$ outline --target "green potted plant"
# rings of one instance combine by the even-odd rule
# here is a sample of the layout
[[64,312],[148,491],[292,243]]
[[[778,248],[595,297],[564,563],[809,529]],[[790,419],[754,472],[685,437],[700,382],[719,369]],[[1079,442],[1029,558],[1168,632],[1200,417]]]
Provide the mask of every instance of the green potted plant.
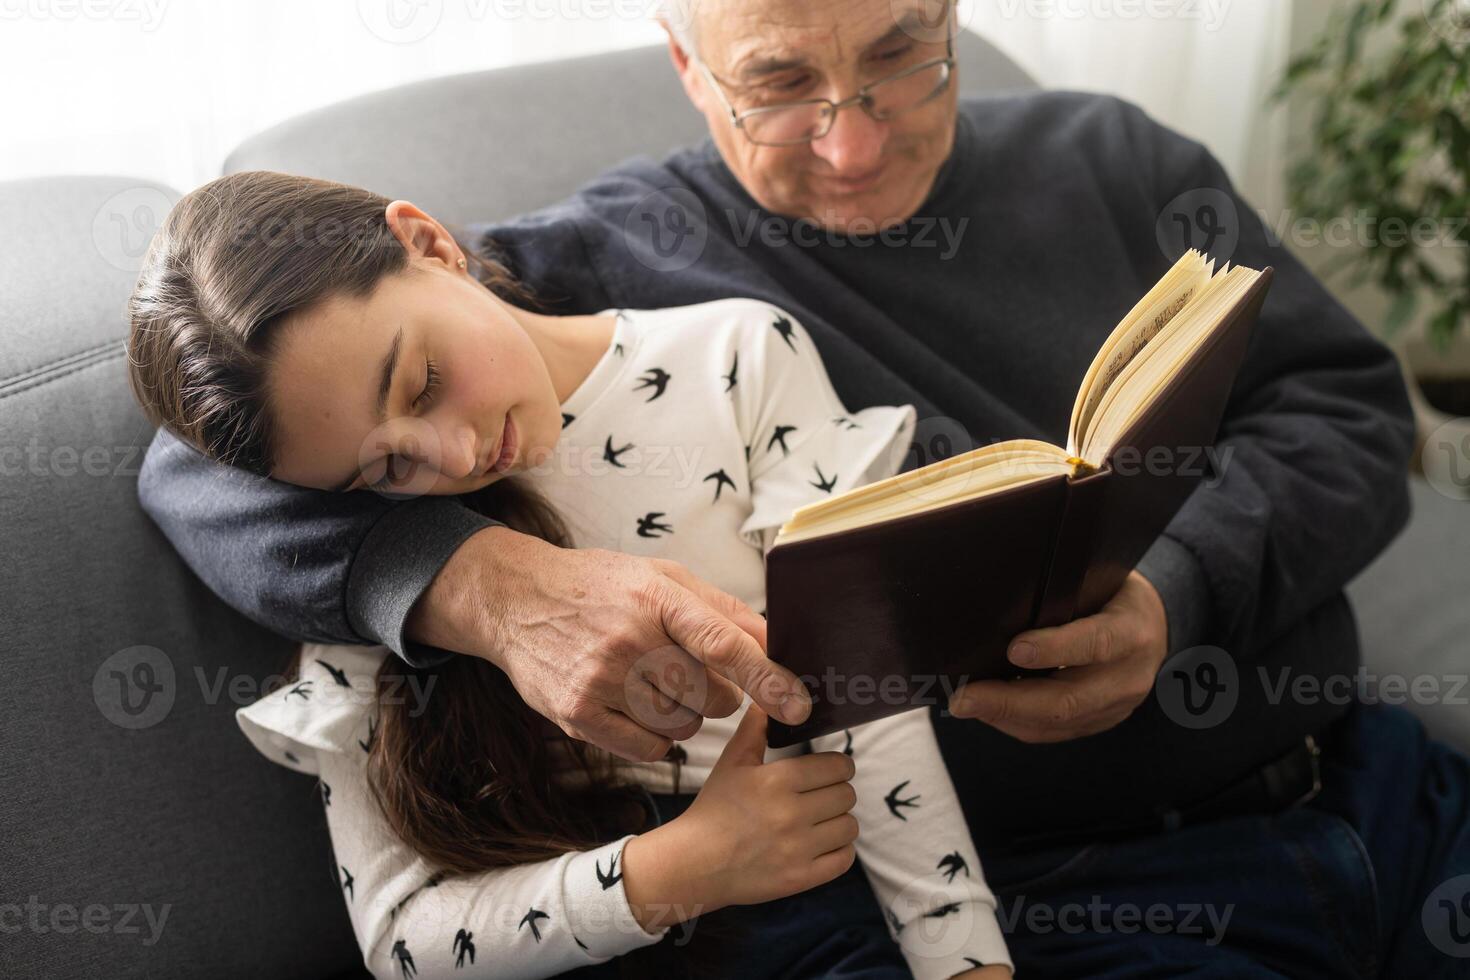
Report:
[[[1321,268],[1325,279],[1350,277],[1354,284],[1376,283],[1389,299],[1383,330],[1392,339],[1411,324],[1422,324],[1429,351],[1447,355],[1457,334],[1470,324],[1470,0],[1350,0],[1336,4],[1325,30],[1290,62],[1271,100],[1276,103],[1298,96],[1312,115],[1307,139],[1295,152],[1286,178],[1290,203],[1301,215],[1321,224],[1347,221],[1354,230],[1350,243]],[[1443,356],[1408,366],[1426,403],[1438,410],[1428,421],[1430,428],[1470,414],[1470,374],[1451,368]]]

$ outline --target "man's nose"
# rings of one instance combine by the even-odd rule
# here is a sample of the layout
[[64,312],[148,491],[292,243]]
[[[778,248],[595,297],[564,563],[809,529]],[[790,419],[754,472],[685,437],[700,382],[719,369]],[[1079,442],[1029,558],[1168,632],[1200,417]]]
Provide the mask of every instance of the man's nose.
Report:
[[888,123],[875,120],[858,104],[844,108],[838,113],[829,132],[811,143],[814,153],[831,165],[833,172],[829,175],[839,177],[861,177],[871,172],[878,166],[888,133]]

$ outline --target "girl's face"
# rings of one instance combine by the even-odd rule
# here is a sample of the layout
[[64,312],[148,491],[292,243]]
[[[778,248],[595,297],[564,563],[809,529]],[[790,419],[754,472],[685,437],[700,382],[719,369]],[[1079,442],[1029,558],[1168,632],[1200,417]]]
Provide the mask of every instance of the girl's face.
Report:
[[335,297],[283,324],[270,375],[270,404],[279,431],[274,478],[302,486],[338,491],[371,488],[399,495],[462,494],[497,480],[507,472],[532,468],[550,455],[561,433],[560,403],[541,350],[507,306],[458,265],[459,252],[450,239],[411,257],[409,271],[385,279],[367,300]]

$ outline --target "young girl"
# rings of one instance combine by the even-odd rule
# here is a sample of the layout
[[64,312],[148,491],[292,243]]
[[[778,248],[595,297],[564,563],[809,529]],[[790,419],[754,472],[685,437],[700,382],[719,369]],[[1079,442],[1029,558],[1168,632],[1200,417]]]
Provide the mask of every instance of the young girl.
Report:
[[[780,308],[738,298],[664,310],[606,310],[592,316],[544,316],[491,257],[468,253],[443,226],[410,204],[331,182],[252,171],[217,179],[182,199],[152,243],[131,303],[130,380],[149,417],[212,459],[305,487],[351,492],[452,494],[515,528],[569,546],[605,548],[673,560],[756,609],[764,608],[764,552],[795,507],[897,472],[915,429],[913,406],[844,409],[805,330]],[[994,903],[923,709],[781,750],[765,750],[765,716],[746,698],[743,712],[710,720],[659,763],[628,763],[569,738],[529,709],[495,665],[463,655],[433,668],[412,668],[380,647],[304,645],[282,687],[237,714],[247,737],[273,761],[319,777],[342,893],[366,963],[381,978],[466,973],[498,977],[673,975],[1009,977],[1010,966]],[[649,672],[672,660],[651,650]]]

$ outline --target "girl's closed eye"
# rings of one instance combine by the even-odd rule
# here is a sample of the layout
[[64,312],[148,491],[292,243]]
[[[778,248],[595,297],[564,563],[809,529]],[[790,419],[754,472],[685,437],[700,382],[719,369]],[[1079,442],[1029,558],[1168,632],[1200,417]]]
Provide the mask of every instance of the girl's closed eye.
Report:
[[434,394],[442,379],[433,359],[426,359],[426,381],[424,387],[413,403],[413,408],[417,410],[432,403]]

